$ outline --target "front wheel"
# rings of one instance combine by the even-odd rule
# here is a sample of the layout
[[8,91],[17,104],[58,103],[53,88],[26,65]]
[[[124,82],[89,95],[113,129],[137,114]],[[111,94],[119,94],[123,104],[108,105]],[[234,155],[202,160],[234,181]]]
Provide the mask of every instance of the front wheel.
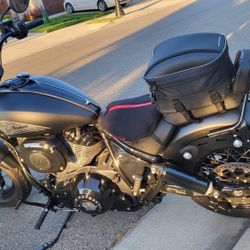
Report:
[[15,206],[19,200],[26,200],[26,199],[29,195],[31,191],[31,187],[21,169],[17,167],[12,169],[10,169],[6,167],[0,165],[0,207],[8,207]]

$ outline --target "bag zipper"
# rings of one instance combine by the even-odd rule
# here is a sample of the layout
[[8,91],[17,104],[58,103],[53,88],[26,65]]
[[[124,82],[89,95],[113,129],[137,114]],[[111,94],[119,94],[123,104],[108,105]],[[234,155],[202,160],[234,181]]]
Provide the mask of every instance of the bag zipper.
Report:
[[[173,73],[165,75],[158,77],[154,77],[151,79],[147,79],[145,76],[145,80],[148,81],[149,84],[153,84],[150,82],[153,81],[154,83],[158,80],[159,81],[164,81],[164,84],[158,83],[156,84],[159,85],[164,85],[174,81],[175,83],[180,81],[185,80],[187,81],[200,76],[201,75],[211,72],[216,66],[223,63],[227,59],[228,55],[229,54],[223,54],[218,58],[216,59],[216,63],[214,60],[212,61],[207,64],[199,66],[189,69],[178,72]],[[161,78],[169,78],[166,80],[167,79],[164,80]]]

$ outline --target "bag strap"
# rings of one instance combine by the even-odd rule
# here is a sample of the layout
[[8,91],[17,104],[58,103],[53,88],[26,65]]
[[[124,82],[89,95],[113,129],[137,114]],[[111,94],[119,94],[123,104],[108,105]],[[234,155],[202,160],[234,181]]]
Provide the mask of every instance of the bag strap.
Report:
[[176,111],[177,112],[181,114],[185,119],[187,122],[192,123],[196,123],[201,121],[197,118],[195,118],[191,112],[186,110],[186,109],[182,102],[178,99],[174,99],[173,101],[173,105]]
[[151,100],[151,102],[154,103],[156,102],[156,88],[155,83],[151,83],[149,87],[151,95],[150,94]]
[[224,101],[219,92],[211,91],[209,92],[211,101],[215,106],[217,110],[220,113],[222,113],[226,112],[226,107],[225,109]]

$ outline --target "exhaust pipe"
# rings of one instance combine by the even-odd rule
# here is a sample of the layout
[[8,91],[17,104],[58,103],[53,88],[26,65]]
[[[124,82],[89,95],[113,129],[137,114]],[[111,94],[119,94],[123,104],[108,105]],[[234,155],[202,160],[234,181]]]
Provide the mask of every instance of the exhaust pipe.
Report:
[[157,169],[161,168],[162,170],[161,172],[163,176],[163,180],[166,184],[166,186],[171,185],[176,186],[178,191],[178,188],[181,188],[187,191],[187,193],[194,193],[205,196],[210,194],[214,191],[213,184],[213,183],[197,175],[191,174],[181,170],[169,165],[161,166],[163,165],[158,165],[154,164],[151,168],[153,172]]

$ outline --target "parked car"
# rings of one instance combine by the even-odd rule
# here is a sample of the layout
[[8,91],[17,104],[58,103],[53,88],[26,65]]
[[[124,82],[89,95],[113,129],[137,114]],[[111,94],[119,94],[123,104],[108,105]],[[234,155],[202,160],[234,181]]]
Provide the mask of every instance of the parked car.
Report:
[[[107,9],[115,6],[115,0],[65,0],[64,3],[64,7],[66,11],[70,14],[76,12],[74,11],[92,10],[97,9],[102,12],[108,11],[107,10]],[[127,3],[133,1],[131,0],[120,0],[121,5],[126,5]]]

